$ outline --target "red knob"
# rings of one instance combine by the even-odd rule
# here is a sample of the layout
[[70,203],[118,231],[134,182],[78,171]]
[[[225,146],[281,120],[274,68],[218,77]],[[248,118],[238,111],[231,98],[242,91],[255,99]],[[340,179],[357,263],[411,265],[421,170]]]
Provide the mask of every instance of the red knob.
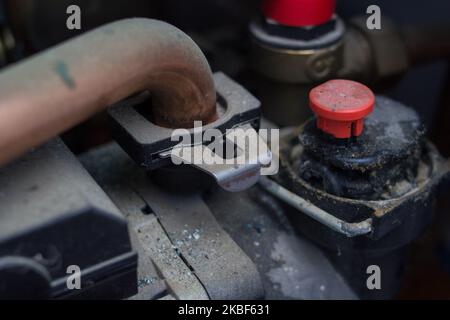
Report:
[[348,138],[361,135],[364,123],[364,118],[373,111],[375,101],[375,97],[372,91],[364,85],[354,81],[346,80],[331,80],[318,86],[311,90],[309,96],[311,108],[317,117],[317,127],[323,131],[337,138]]
[[324,23],[330,20],[334,13],[336,0],[265,0],[263,3],[263,13],[265,17],[273,20],[282,25],[294,27],[316,26]]

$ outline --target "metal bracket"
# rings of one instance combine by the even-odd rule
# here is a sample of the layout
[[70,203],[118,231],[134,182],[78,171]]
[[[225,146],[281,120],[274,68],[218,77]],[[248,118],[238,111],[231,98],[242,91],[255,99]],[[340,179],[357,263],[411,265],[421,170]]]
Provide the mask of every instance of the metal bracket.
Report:
[[[242,129],[228,132],[223,136],[224,141],[235,147],[235,157],[229,158],[214,152],[213,150],[202,144],[176,147],[160,154],[162,158],[171,157],[175,157],[183,163],[191,165],[196,168],[205,172],[214,178],[218,184],[224,189],[231,192],[238,192],[247,189],[256,183],[260,176],[261,167],[269,165],[272,159],[272,154],[264,140],[255,132],[257,139],[257,146],[252,146],[246,143],[246,134],[250,130],[254,130],[251,125],[247,124],[233,129]],[[203,161],[206,154],[209,159],[216,160],[209,164]],[[203,159],[196,163],[195,159]]]
[[[182,163],[191,165],[205,172],[214,178],[220,186],[226,190],[235,192],[243,190],[255,184],[259,178],[261,166],[270,164],[271,153],[266,144],[257,133],[259,127],[260,111],[260,102],[242,87],[221,73],[215,73],[214,78],[218,99],[219,119],[212,123],[202,126],[201,131],[197,133],[196,128],[188,129],[186,134],[194,144],[180,146],[178,141],[172,139],[174,130],[157,126],[139,112],[141,106],[148,108],[148,98],[145,94],[128,99],[110,108],[109,114],[112,121],[114,137],[119,144],[137,164],[151,170],[167,165],[173,164],[173,159],[179,155],[191,155],[188,157],[178,156]],[[245,155],[245,161],[238,162],[233,159],[226,159],[217,154],[200,142],[196,142],[195,134],[204,134],[207,129],[218,129],[224,140],[235,145],[239,153]],[[255,130],[257,137],[257,148],[250,147],[243,144],[238,145],[240,141],[246,141],[239,135],[250,129]],[[208,164],[192,161],[190,156],[194,155],[194,160],[206,153],[210,152],[212,157],[218,160],[212,164]],[[239,136],[233,138],[229,129],[242,129],[244,130],[230,130]]]
[[[170,158],[164,158],[159,155],[162,153],[168,151],[177,146],[179,142],[172,140],[173,129],[160,127],[156,125],[139,112],[141,106],[144,109],[149,108],[149,95],[142,94],[138,96],[127,99],[111,107],[108,111],[109,116],[112,121],[113,131],[114,138],[119,144],[137,164],[151,170],[170,164]],[[256,129],[259,129],[260,109],[260,102],[241,86],[233,81],[225,75],[221,73],[215,73],[214,78],[217,94],[218,107],[220,116],[219,119],[212,123],[203,126],[201,130],[218,129],[225,135],[227,129],[249,123]],[[188,130],[191,136],[191,141],[194,141],[194,128]]]

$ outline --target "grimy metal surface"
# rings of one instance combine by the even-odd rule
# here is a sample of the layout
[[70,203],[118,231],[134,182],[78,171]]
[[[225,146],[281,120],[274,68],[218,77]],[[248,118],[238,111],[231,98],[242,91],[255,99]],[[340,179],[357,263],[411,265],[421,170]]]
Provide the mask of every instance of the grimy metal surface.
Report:
[[[127,185],[120,183],[115,186],[113,193],[114,200],[119,208],[128,220],[134,247],[139,254],[138,273],[138,287],[139,293],[131,299],[144,300],[167,298],[186,300],[204,300],[208,299],[208,294],[200,282],[195,275],[189,268],[175,250],[173,244],[158,220],[157,216],[146,209],[147,205],[137,193]],[[96,160],[90,157],[90,160]]]
[[[165,190],[155,184],[145,171],[134,163],[116,143],[100,147],[81,156],[82,163],[125,215],[137,240],[136,247],[139,253],[141,280],[150,279],[149,283],[142,288],[136,299],[154,296],[158,285],[159,278],[164,278],[169,289],[167,295],[174,298],[189,299],[255,299],[265,297],[260,276],[254,264],[247,255],[223,229],[203,200],[200,193],[195,190],[188,190],[188,193],[176,193]],[[144,264],[154,264],[159,274],[152,277],[151,270]],[[162,298],[160,291],[156,296]]]
[[172,243],[154,213],[144,210],[148,206],[132,187],[123,181],[135,170],[134,164],[117,145],[113,144],[100,147],[81,155],[81,161],[118,207],[129,222],[130,234],[135,249],[138,253],[138,287],[139,293],[131,299],[144,300],[170,298],[192,300],[203,300],[208,299],[208,295],[199,281],[175,250]]
[[[136,238],[134,246],[139,253],[139,294],[132,299],[184,299],[233,298],[238,299],[262,296],[267,299],[353,299],[357,298],[323,253],[316,246],[296,234],[277,200],[256,187],[237,193],[231,193],[219,188],[209,190],[201,200],[196,192],[186,191],[160,197],[161,190],[141,174],[139,180],[133,177],[141,171],[115,142],[92,150],[80,156],[82,163],[124,214],[129,222],[132,236]],[[236,267],[249,258],[257,268],[257,272],[242,272]],[[262,282],[264,293],[258,284],[240,292],[239,283],[257,283]],[[196,225],[201,224],[199,217],[207,217],[200,228]],[[155,189],[159,190],[157,194],[151,194]],[[230,259],[231,251],[236,258]],[[168,197],[172,200],[162,204]],[[175,212],[176,207],[182,207]]]
[[207,291],[208,295],[211,299],[258,299],[264,296],[261,280],[255,265],[242,250],[220,226],[209,209],[203,201],[200,194],[189,194],[185,195],[169,193],[150,183],[140,182],[138,191],[146,202],[151,205],[172,242],[178,250],[188,265]]
[[188,36],[178,29],[161,21],[139,18],[135,18],[112,23],[96,29],[12,66],[0,72],[0,165],[4,164],[37,145],[83,121],[111,105],[131,95],[147,90],[152,93],[152,110],[155,123],[168,127],[193,127],[193,120],[201,120],[206,123],[216,120],[216,94],[210,68],[207,61],[199,48]]

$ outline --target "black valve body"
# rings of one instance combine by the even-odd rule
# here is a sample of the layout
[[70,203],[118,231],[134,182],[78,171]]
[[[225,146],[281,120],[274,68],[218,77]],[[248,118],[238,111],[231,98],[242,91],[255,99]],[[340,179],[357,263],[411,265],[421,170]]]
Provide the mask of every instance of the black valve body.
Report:
[[308,122],[299,136],[300,143],[305,150],[294,165],[298,171],[299,176],[311,185],[328,193],[346,198],[370,200],[382,200],[400,196],[409,191],[417,185],[418,172],[421,161],[426,162],[422,154],[425,130],[416,112],[409,108],[399,103],[383,97],[378,97],[373,113],[366,118],[363,132],[358,138],[342,139],[336,139],[318,129],[313,120]]

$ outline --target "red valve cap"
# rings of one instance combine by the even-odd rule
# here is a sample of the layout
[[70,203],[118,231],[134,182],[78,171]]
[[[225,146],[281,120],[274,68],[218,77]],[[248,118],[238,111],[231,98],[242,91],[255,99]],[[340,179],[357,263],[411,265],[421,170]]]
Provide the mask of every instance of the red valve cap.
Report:
[[336,0],[265,0],[263,3],[263,13],[266,18],[271,19],[284,26],[296,27],[315,26],[323,24],[331,20],[335,10]]
[[364,118],[373,111],[375,101],[375,97],[372,91],[364,85],[354,81],[337,79],[328,81],[318,86],[311,90],[309,96],[311,108],[317,117],[317,127],[323,131],[337,138],[349,138],[353,136],[359,136],[363,132]]

